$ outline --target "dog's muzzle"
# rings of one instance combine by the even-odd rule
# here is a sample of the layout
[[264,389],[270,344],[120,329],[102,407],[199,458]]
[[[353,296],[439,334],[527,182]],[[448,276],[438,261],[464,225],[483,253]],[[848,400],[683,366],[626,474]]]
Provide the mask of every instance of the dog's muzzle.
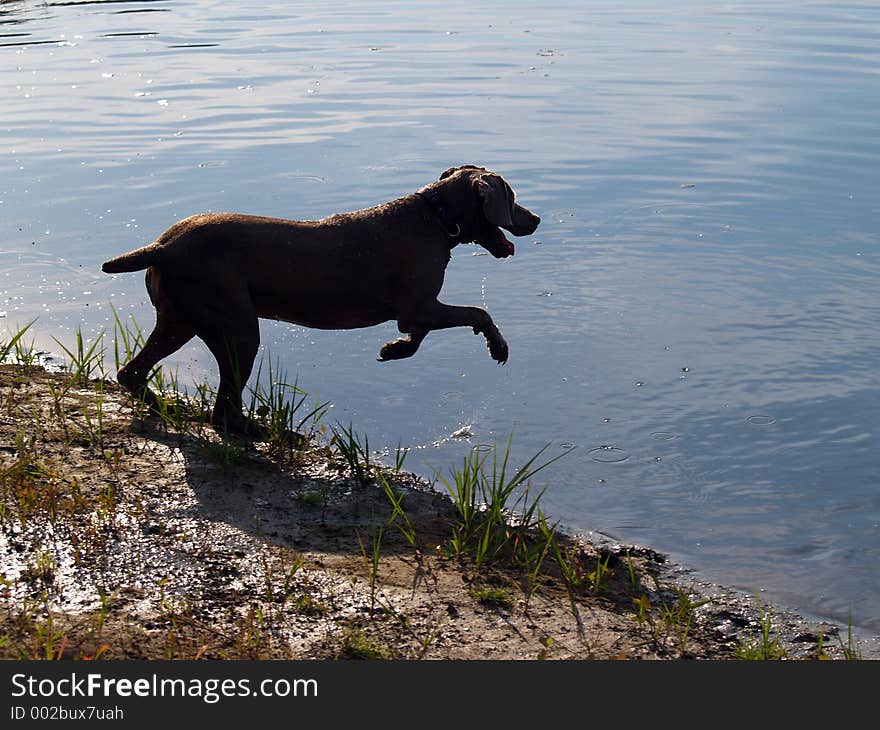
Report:
[[515,236],[523,236],[532,234],[537,228],[540,223],[540,217],[523,207],[518,205],[514,205],[511,225],[505,228]]

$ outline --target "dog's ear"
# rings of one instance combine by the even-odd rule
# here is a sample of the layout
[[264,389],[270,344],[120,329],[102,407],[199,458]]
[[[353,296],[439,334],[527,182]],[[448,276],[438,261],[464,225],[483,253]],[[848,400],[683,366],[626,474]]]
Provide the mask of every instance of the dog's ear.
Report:
[[514,202],[514,193],[500,175],[490,174],[478,175],[473,182],[478,194],[482,200],[484,214],[488,221],[494,225],[509,229],[513,222],[512,217]]

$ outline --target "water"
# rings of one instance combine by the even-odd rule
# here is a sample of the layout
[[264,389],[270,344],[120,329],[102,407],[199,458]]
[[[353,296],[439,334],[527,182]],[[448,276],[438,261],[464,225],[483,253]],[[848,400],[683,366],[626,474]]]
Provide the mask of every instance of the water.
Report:
[[[755,592],[778,605],[880,634],[880,504],[877,431],[880,324],[878,222],[880,11],[869,3],[544,2],[416,3],[155,2],[5,3],[0,7],[0,318],[10,330],[37,317],[36,345],[54,351],[80,327],[88,337],[113,326],[112,307],[149,329],[153,318],[140,275],[105,276],[98,269],[104,258],[148,242],[181,216],[212,209],[311,219],[409,194],[451,165],[476,162],[501,172],[543,223],[510,260],[496,261],[468,245],[455,249],[442,299],[487,307],[511,345],[510,362],[499,368],[467,329],[432,333],[411,361],[375,363],[380,344],[397,335],[392,324],[351,332],[321,332],[264,322],[263,345],[315,397],[335,403],[331,418],[368,433],[372,447],[411,446],[406,466],[426,475],[458,461],[466,450],[514,437],[514,459],[569,452],[537,477],[548,513],[576,529],[649,544],[696,569],[702,578]],[[169,361],[184,381],[215,377],[213,360],[195,343]]]

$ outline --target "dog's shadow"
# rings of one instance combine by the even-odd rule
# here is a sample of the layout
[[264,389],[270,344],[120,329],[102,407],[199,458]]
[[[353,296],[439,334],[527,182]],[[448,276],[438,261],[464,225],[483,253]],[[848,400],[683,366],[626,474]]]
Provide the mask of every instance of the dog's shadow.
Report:
[[342,463],[325,452],[280,460],[272,459],[255,445],[244,443],[219,443],[187,436],[183,438],[146,423],[142,435],[175,451],[185,467],[185,485],[179,485],[169,493],[169,498],[180,503],[171,509],[188,518],[230,528],[265,543],[298,551],[360,555],[371,550],[377,535],[381,536],[382,554],[409,553],[418,545],[440,544],[448,537],[452,516],[450,500],[410,474],[389,475],[388,481],[403,512],[393,519],[395,505],[376,478],[361,484],[349,473]]

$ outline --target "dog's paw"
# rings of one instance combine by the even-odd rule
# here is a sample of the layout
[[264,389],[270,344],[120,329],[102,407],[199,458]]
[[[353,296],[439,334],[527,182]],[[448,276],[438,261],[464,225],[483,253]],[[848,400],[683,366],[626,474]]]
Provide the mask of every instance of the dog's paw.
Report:
[[378,356],[377,361],[381,362],[385,362],[390,360],[395,359],[393,354],[394,352],[393,342],[389,342],[384,344],[381,348]]
[[488,346],[491,357],[500,364],[505,364],[508,359],[509,353],[508,345],[504,339],[499,337],[499,338],[488,341]]
[[384,344],[381,349],[377,360],[380,362],[406,358],[412,356],[415,352],[417,348],[414,343],[407,339],[397,339]]

